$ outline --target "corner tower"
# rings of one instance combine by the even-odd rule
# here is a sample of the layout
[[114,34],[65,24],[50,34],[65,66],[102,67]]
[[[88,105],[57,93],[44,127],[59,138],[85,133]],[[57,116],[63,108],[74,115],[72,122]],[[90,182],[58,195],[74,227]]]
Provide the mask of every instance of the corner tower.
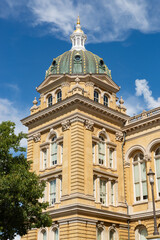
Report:
[[31,115],[22,120],[23,124],[28,127],[28,160],[33,160],[32,170],[39,174],[42,180],[46,180],[46,187],[42,201],[48,201],[50,205],[47,210],[53,219],[53,224],[51,228],[43,229],[35,229],[29,232],[23,239],[42,240],[46,239],[67,240],[72,239],[76,240],[85,239],[89,240],[98,239],[106,239],[113,236],[116,239],[122,238],[127,240],[127,208],[125,202],[124,186],[123,155],[121,150],[123,138],[122,127],[129,118],[126,114],[126,109],[121,98],[119,105],[117,103],[118,99],[116,95],[120,88],[112,79],[110,71],[102,58],[86,50],[85,47],[86,36],[81,28],[79,18],[78,19],[76,29],[71,36],[72,49],[55,58],[54,58],[46,74],[44,81],[38,86],[37,90],[40,94],[40,99],[39,106],[36,98],[31,109]]

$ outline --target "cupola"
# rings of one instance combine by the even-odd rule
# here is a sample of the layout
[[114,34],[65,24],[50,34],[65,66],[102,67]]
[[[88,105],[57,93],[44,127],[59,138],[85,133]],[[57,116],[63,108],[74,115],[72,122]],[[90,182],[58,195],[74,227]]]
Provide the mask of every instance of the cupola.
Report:
[[79,15],[77,21],[76,30],[71,34],[70,38],[72,43],[72,46],[71,51],[75,50],[79,51],[80,50],[85,50],[85,42],[87,38],[82,29],[81,28]]

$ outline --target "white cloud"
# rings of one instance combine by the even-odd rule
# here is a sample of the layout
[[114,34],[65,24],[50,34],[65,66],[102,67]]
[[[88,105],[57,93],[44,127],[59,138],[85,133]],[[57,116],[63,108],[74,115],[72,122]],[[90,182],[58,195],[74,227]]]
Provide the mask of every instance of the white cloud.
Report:
[[18,18],[19,17],[21,21],[25,15],[25,21],[28,15],[28,20],[33,26],[44,25],[45,31],[48,27],[48,33],[52,32],[56,36],[65,38],[66,40],[70,39],[65,35],[69,35],[73,30],[73,28],[76,23],[76,19],[78,14],[80,15],[82,25],[85,29],[88,36],[89,42],[117,41],[124,40],[133,29],[146,33],[159,32],[160,30],[160,1],[156,0],[149,1],[147,0],[96,0],[79,1],[71,0],[23,0],[24,1],[16,0],[4,0],[5,4],[5,7],[0,7],[3,11],[0,10],[0,17],[8,17],[13,16]]
[[129,96],[129,97],[125,99],[125,105],[127,108],[127,114],[129,114],[131,116],[137,114],[141,112],[145,109],[145,110],[149,110],[153,108],[160,107],[160,97],[157,99],[154,98],[151,91],[147,80],[145,79],[136,79],[135,82],[135,93],[133,96]]
[[[15,122],[16,125],[15,132],[17,134],[22,131],[25,132],[27,132],[27,128],[21,124],[20,120],[21,119],[26,115],[26,111],[24,110],[22,111],[16,108],[14,103],[7,99],[1,98],[0,99],[0,122],[4,121],[8,121],[9,120]],[[27,146],[27,142],[26,140],[22,140],[21,143],[21,145],[25,147]]]
[[150,89],[148,85],[148,81],[145,79],[140,79],[142,80],[137,79],[135,82],[136,88],[136,96],[143,96],[144,98],[144,100],[148,109],[159,107],[160,107],[160,97],[156,100],[152,95],[152,91]]

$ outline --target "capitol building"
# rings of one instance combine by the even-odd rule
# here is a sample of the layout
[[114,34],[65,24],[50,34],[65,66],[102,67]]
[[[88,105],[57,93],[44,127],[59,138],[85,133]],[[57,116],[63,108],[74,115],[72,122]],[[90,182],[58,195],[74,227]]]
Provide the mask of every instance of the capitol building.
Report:
[[132,116],[127,115],[123,99],[116,96],[120,88],[112,79],[111,72],[107,66],[105,60],[85,48],[85,42],[87,38],[82,29],[78,17],[76,28],[70,37],[72,44],[71,49],[54,58],[46,73],[44,81],[36,88],[40,96],[39,102],[35,99],[31,108],[31,114],[22,120],[23,124],[28,127],[28,146],[27,159],[33,161],[31,170],[39,174],[41,179],[46,181],[46,187],[42,201],[49,201],[48,211],[53,220],[52,226],[48,228],[32,229],[27,235],[22,237],[23,240],[146,240],[148,236],[153,234],[154,228],[152,198],[151,188],[147,174],[151,168],[154,173],[154,192],[157,222],[158,230],[160,225],[160,107]]

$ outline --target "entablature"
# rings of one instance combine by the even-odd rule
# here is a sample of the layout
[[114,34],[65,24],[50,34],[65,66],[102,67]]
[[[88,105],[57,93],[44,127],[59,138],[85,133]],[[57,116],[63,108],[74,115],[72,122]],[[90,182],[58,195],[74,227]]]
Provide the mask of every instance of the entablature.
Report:
[[25,118],[21,120],[24,125],[27,126],[35,122],[37,122],[45,117],[55,113],[57,114],[57,112],[63,110],[61,109],[65,109],[65,110],[70,106],[78,108],[83,106],[89,108],[89,109],[94,111],[94,115],[96,111],[97,112],[101,114],[106,117],[110,118],[113,122],[113,119],[123,125],[127,120],[128,120],[129,116],[119,112],[111,108],[104,106],[103,105],[81,95],[77,94],[76,94],[69,97],[68,98],[63,100],[64,101],[59,102],[54,105],[40,111]]

